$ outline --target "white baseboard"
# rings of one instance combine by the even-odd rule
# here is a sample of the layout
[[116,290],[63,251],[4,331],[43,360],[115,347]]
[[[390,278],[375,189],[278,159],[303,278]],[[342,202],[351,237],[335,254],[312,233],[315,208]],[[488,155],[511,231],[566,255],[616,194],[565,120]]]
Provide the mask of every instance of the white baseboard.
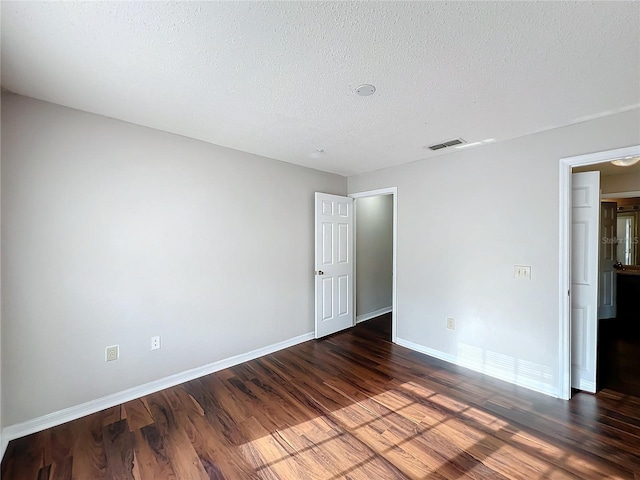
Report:
[[310,332],[287,340],[248,352],[179,373],[129,389],[109,395],[23,422],[5,427],[2,431],[1,458],[9,441],[18,438],[62,424],[135,399],[222,370],[304,342],[314,338],[314,333]]
[[385,314],[392,312],[392,306],[388,306],[390,307],[385,307],[369,313],[357,316],[356,319],[356,323],[360,323]]
[[397,344],[413,350],[444,361],[458,365],[456,356],[415,343],[398,337],[396,340]]
[[464,368],[466,368],[506,382],[557,398],[560,398],[558,390],[551,385],[533,379],[520,377],[514,380],[511,372],[506,372],[502,373],[493,369],[488,372],[486,367],[466,364],[461,362],[459,358],[455,355],[436,350],[401,338],[397,338],[395,343],[410,349]]

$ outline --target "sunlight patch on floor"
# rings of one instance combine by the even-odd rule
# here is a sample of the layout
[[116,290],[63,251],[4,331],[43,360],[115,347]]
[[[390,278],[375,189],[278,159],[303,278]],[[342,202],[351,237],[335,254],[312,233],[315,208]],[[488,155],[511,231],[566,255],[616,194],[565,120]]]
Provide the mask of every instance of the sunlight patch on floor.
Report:
[[[238,448],[246,460],[251,464],[258,465],[256,471],[267,470],[272,471],[277,474],[280,470],[284,478],[294,470],[302,469],[300,479],[309,477],[308,469],[318,470],[320,465],[324,464],[334,455],[334,451],[342,451],[338,444],[344,443],[343,434],[332,430],[323,417],[318,417],[296,425],[276,431],[246,443]],[[325,471],[323,476],[309,478],[330,478],[325,475],[330,473],[331,469]],[[346,458],[339,458],[338,464],[344,465]]]
[[[490,469],[509,478],[568,478],[567,470],[585,476],[595,474],[587,459],[567,454],[535,434],[521,431],[518,427],[490,413],[457,401],[445,394],[434,392],[415,382],[407,382],[365,398],[360,390],[349,393],[338,390],[350,404],[307,421],[272,432],[238,447],[249,463],[258,465],[257,472],[264,470],[286,479],[294,470],[300,474],[298,478],[335,479],[346,477],[370,479],[392,464],[410,478],[429,478],[433,475],[455,476],[456,471],[463,476],[481,477]],[[497,396],[490,400],[501,406],[501,397]],[[603,478],[611,472],[599,472]],[[354,436],[359,442],[349,441]],[[361,397],[357,402],[352,396]]]

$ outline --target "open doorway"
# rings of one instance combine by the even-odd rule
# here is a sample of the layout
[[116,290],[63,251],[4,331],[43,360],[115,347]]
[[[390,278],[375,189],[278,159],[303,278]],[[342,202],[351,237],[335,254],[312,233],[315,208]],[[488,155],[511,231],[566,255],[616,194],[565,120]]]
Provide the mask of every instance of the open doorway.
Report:
[[[594,377],[591,383],[595,389],[598,341],[597,318],[597,309],[575,308],[578,302],[578,292],[573,265],[575,261],[575,253],[581,248],[597,252],[600,250],[599,235],[592,236],[588,244],[580,246],[575,234],[576,225],[573,221],[576,199],[586,200],[587,196],[580,196],[589,188],[577,189],[573,183],[572,171],[580,167],[592,167],[598,164],[607,163],[616,158],[640,155],[640,146],[625,148],[567,158],[560,160],[560,333],[560,362],[561,396],[566,399],[571,398],[571,387],[578,384],[574,365],[580,360],[588,359],[594,364],[589,368]],[[592,318],[579,322],[584,328],[576,328],[576,313],[584,315],[587,311]],[[600,212],[600,200],[599,183],[596,183],[597,195],[596,211]],[[598,288],[589,290],[597,296]],[[596,219],[599,223],[599,214]]]
[[[639,234],[638,225],[640,218],[640,196],[625,196],[630,192],[620,192],[612,196],[608,195],[602,200],[616,206],[617,215],[616,254],[616,316],[608,319],[599,319],[598,338],[599,347],[598,378],[599,388],[604,388],[628,395],[640,396],[640,325],[638,321],[640,290],[640,260],[638,256],[638,248]],[[640,167],[638,175],[640,185]]]
[[575,168],[574,173],[599,171],[600,175],[601,227],[609,221],[611,232],[607,228],[601,229],[600,236],[599,292],[600,296],[597,324],[597,390],[606,389],[623,394],[640,396],[640,326],[637,321],[638,317],[640,289],[640,259],[638,255],[640,208],[640,161],[634,165],[620,167],[607,162]]
[[396,285],[396,273],[397,187],[389,188],[351,194],[350,197],[354,198],[355,224],[355,296],[354,301],[357,323],[367,322],[367,328],[375,329],[394,342],[396,337],[396,317],[395,313]]

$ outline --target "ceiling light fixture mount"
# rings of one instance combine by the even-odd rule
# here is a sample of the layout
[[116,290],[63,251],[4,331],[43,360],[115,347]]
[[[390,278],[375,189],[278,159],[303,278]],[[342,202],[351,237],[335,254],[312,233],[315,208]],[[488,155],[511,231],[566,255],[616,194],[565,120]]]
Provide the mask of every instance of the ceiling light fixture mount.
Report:
[[320,158],[326,156],[326,151],[323,149],[318,149],[313,152],[310,155],[311,158]]
[[640,156],[626,156],[628,157],[623,157],[615,159],[610,161],[613,165],[623,167],[631,166],[639,162],[640,160]]
[[376,92],[376,87],[370,84],[363,84],[356,88],[356,93],[360,96],[369,96]]

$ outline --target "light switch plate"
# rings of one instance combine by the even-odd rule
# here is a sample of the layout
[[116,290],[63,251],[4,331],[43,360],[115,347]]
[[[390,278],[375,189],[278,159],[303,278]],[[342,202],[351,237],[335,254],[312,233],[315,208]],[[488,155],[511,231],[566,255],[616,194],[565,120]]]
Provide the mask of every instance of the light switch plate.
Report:
[[531,279],[531,266],[515,265],[515,271],[514,276],[515,278],[524,279]]

